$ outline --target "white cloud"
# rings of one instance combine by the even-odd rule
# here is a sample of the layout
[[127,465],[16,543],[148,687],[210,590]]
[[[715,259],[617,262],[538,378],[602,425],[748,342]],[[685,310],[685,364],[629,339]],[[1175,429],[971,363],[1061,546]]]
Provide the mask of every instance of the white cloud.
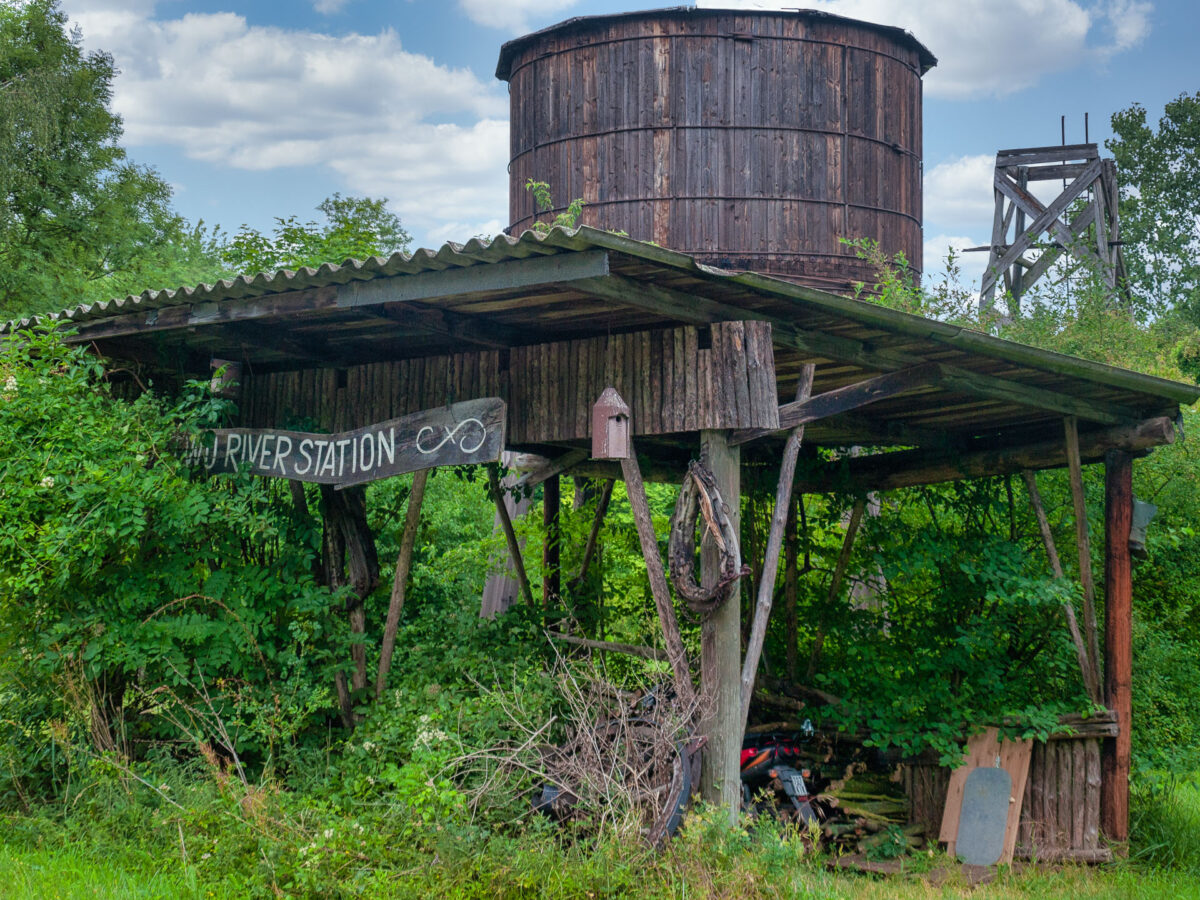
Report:
[[994,176],[995,156],[983,154],[958,157],[938,164],[924,175],[924,220],[943,228],[962,229],[984,227],[990,228],[994,209],[994,194],[992,186]]
[[314,10],[319,13],[325,15],[335,14],[341,11],[349,0],[314,0],[313,5]]
[[470,20],[480,25],[505,31],[515,35],[532,31],[531,16],[536,16],[535,23],[537,27],[553,24],[548,18],[575,5],[578,0],[459,0],[459,7]]
[[[810,5],[821,10],[909,30],[939,58],[939,65],[924,78],[928,95],[958,100],[981,96],[1001,96],[1031,87],[1052,73],[1072,69],[1091,60],[1101,60],[1137,44],[1148,33],[1151,4],[1139,0],[893,0],[810,0]],[[796,8],[795,0],[700,0],[702,7],[773,9]]]
[[925,239],[923,247],[923,271],[926,281],[940,281],[944,275],[949,252],[952,248],[956,254],[955,263],[960,271],[958,280],[961,285],[977,291],[988,260],[988,252],[963,253],[963,249],[987,244],[987,239],[979,240],[963,235],[939,234]]
[[1112,41],[1106,51],[1117,52],[1135,47],[1143,41],[1150,31],[1149,17],[1154,8],[1151,3],[1138,0],[1110,0],[1106,12],[1106,16],[1111,33]]
[[251,171],[286,167],[321,167],[336,173],[348,192],[386,197],[416,235],[452,222],[475,223],[496,222],[507,210],[507,101],[501,86],[483,82],[470,71],[436,64],[430,57],[406,51],[395,31],[335,37],[312,32],[249,25],[244,17],[230,13],[190,14],[174,19],[153,19],[153,4],[123,0],[68,0],[67,13],[81,26],[86,44],[112,51],[121,73],[115,84],[114,108],[124,117],[126,145],[175,145],[192,158]]

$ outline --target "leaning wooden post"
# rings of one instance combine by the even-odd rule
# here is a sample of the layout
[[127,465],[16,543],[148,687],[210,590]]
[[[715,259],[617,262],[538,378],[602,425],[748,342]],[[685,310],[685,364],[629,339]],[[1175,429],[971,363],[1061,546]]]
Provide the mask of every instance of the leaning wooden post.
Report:
[[641,473],[632,444],[629,408],[614,388],[609,387],[603,392],[593,408],[592,429],[593,457],[600,459],[619,459],[647,570],[648,578],[663,634],[667,655],[672,667],[676,693],[682,708],[690,713],[695,702],[690,670],[660,555]]
[[405,601],[408,581],[420,514],[429,473],[429,469],[421,469],[414,474],[406,511],[405,521],[400,547],[397,558],[384,633],[382,639],[375,686],[376,697],[381,696],[386,687],[400,619]]
[[[1098,674],[1093,667],[1083,637],[1080,632],[1071,600],[1068,598],[1063,605],[1064,614],[1075,649],[1083,681],[1089,697],[1093,702],[1100,703],[1102,698]],[[1030,503],[1034,510],[1053,576],[1057,579],[1063,579],[1064,573],[1033,471],[1025,470],[1022,474],[1028,492]]]
[[[701,791],[704,800],[727,808],[731,824],[736,824],[741,798],[740,775],[741,725],[741,667],[739,582],[735,581],[729,586],[729,596],[701,625],[701,688],[704,707],[701,731],[707,737]],[[729,444],[728,432],[716,430],[701,431],[702,457],[712,473],[719,493],[728,505],[728,516],[734,534],[740,534],[740,448]],[[701,544],[702,581],[707,587],[722,578],[722,552],[706,531]]]
[[1105,612],[1105,701],[1116,714],[1119,727],[1118,737],[1104,740],[1102,752],[1101,827],[1109,841],[1122,842],[1128,840],[1129,812],[1129,779],[1131,755],[1132,593],[1129,539],[1132,520],[1132,457],[1129,453],[1113,450],[1106,455]]
[[544,533],[543,556],[543,604],[548,609],[553,606],[557,606],[561,598],[561,568],[560,477],[555,473],[543,483],[543,519]]
[[1066,451],[1076,523],[1080,578],[1083,589],[1083,609],[1084,627],[1088,653],[1094,672],[1100,672],[1100,661],[1098,629],[1095,607],[1095,590],[1091,564],[1091,557],[1085,494],[1082,474],[1080,450],[1076,416],[1069,416],[1064,419]]
[[[778,482],[772,520],[765,550],[745,660],[741,672],[741,732],[744,732],[769,618],[772,609],[778,565],[784,532],[789,516],[797,460],[806,427],[802,423],[791,431],[785,444]],[[815,365],[810,363],[803,367],[795,399],[801,403],[811,396]]]
[[488,464],[489,487],[493,497],[501,527],[506,539],[511,562],[519,584],[524,602],[532,607],[533,596],[521,553],[521,548],[505,504],[504,491],[501,485],[496,464]]

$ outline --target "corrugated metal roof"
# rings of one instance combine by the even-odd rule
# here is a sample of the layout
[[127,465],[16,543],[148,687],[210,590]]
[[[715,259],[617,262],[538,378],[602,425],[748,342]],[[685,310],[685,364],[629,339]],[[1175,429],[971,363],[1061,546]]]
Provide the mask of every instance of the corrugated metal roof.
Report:
[[[703,265],[685,254],[605,231],[582,226],[572,230],[557,227],[544,234],[528,231],[517,237],[502,234],[487,240],[473,239],[464,244],[448,243],[435,251],[426,249],[334,265],[244,275],[210,284],[155,291],[74,307],[44,318],[48,321],[77,326],[117,316],[171,307],[218,304],[248,298],[392,277],[489,265],[534,257],[595,250],[618,254],[626,271],[650,284],[669,282],[702,297],[705,292],[719,292],[724,302],[741,303],[748,313],[766,308],[807,328],[812,321],[837,322],[861,339],[877,333],[930,347],[930,353],[951,350],[1112,388],[1190,404],[1200,399],[1199,387],[1012,342],[969,329],[753,273],[733,272]],[[31,325],[30,319],[7,323],[0,332]],[[526,314],[531,320],[538,315],[535,307]]]

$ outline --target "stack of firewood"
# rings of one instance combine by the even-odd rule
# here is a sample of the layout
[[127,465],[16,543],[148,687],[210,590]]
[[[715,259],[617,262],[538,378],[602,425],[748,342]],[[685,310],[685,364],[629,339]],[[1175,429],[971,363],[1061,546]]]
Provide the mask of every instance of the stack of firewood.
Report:
[[868,854],[879,852],[887,856],[894,856],[911,849],[918,849],[924,844],[924,826],[908,824],[909,802],[900,785],[888,776],[864,771],[858,766],[850,766],[844,777],[830,783],[816,798],[827,812],[821,827],[823,837],[831,849]]

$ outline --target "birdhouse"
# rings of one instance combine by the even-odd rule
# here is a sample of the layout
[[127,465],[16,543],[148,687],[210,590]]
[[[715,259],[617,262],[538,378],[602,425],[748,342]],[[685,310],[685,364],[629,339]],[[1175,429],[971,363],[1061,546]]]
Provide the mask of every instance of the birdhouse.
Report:
[[592,459],[623,459],[631,457],[630,408],[613,387],[607,387],[592,408]]

